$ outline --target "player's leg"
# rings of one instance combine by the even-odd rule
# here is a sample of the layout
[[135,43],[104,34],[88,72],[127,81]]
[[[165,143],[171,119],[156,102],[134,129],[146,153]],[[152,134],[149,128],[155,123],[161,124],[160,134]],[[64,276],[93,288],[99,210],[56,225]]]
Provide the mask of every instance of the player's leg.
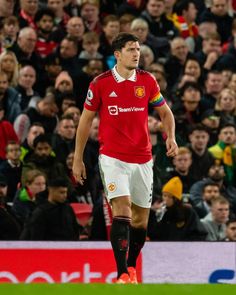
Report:
[[129,246],[129,235],[131,216],[131,204],[130,197],[126,196],[120,196],[122,197],[117,197],[111,200],[112,210],[113,219],[111,228],[110,237],[111,243],[113,250],[117,267],[117,274],[118,282],[128,283],[129,279],[127,265],[127,254]]
[[101,155],[99,159],[100,166],[100,170],[107,198],[110,203],[112,207],[112,213],[113,219],[111,229],[110,238],[116,262],[117,268],[117,275],[118,281],[124,273],[125,279],[129,280],[127,265],[127,255],[129,244],[129,232],[131,217],[131,204],[129,188],[129,170],[125,163],[120,161],[116,159]]
[[136,270],[136,262],[141,250],[143,247],[146,239],[147,227],[149,213],[149,209],[147,208],[141,208],[134,204],[132,204],[132,219],[130,229],[130,239],[128,257],[127,264],[130,277],[132,283],[137,283]]
[[135,267],[137,259],[141,250],[144,245],[146,238],[147,229],[149,214],[152,198],[152,185],[153,181],[152,160],[150,162],[143,164],[137,166],[132,176],[131,201],[132,199],[132,217],[130,231],[130,241],[128,258],[127,262],[131,280],[133,283],[137,283]]

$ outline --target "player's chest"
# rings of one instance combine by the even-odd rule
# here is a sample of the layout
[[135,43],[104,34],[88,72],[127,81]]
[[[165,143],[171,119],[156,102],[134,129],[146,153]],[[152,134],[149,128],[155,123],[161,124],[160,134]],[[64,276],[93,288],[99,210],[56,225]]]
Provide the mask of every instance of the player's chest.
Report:
[[102,91],[102,103],[105,105],[116,104],[114,105],[131,107],[140,106],[146,106],[148,102],[148,98],[150,97],[150,92],[147,86],[142,83],[133,83],[129,81],[124,81],[126,82],[118,83],[109,83],[103,86]]

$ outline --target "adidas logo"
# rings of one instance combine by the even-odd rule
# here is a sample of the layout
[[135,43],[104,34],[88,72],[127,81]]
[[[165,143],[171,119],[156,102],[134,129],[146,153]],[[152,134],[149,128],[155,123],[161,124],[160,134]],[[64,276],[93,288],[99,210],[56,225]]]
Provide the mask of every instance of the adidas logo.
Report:
[[110,97],[117,97],[117,94],[113,91],[112,91],[109,96]]

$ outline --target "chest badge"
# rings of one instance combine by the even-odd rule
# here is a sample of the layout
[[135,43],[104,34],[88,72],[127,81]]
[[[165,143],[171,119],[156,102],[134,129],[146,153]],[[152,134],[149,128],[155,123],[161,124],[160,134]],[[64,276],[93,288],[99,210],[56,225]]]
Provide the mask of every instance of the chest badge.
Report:
[[139,98],[143,98],[145,95],[145,87],[143,86],[135,86],[134,88],[134,92],[135,96]]

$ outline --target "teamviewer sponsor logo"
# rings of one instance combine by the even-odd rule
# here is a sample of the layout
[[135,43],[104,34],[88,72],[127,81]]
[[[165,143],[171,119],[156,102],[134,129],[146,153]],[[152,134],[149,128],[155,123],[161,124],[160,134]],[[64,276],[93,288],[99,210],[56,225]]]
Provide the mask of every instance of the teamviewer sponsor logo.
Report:
[[108,106],[108,110],[110,115],[118,115],[118,107],[116,106]]
[[142,112],[146,109],[143,107],[140,108],[136,107],[123,108],[116,106],[108,106],[108,110],[110,115],[118,115],[118,113],[136,112]]

